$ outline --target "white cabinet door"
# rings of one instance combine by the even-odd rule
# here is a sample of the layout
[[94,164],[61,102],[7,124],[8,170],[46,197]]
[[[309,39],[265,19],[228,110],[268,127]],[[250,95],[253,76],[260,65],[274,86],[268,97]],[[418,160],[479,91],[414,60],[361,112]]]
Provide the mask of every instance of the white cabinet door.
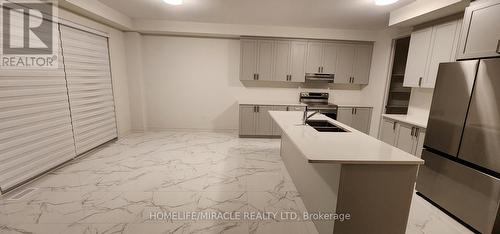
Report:
[[290,41],[286,41],[278,40],[275,44],[275,64],[274,79],[278,81],[288,81],[288,80],[290,73],[291,51],[291,43]]
[[291,65],[290,69],[291,81],[296,82],[305,82],[305,72],[306,74],[305,68],[306,64],[307,48],[307,42],[303,41],[292,41],[291,44]]
[[322,65],[323,69],[322,73],[329,74],[335,74],[336,70],[337,58],[337,45],[333,43],[324,43],[323,52],[323,60]]
[[269,113],[269,111],[270,111],[274,110],[272,106],[257,106],[257,111],[256,116],[257,120],[256,129],[256,135],[263,136],[269,136],[273,135],[273,121]]
[[353,109],[349,107],[340,107],[338,108],[337,117],[337,121],[338,121],[349,126],[352,126],[353,120]]
[[426,70],[427,63],[430,50],[432,35],[432,27],[427,28],[413,32],[411,35],[405,74],[404,82],[403,86],[408,87],[419,87],[420,82],[423,82]]
[[355,57],[353,69],[353,79],[352,83],[357,84],[368,84],[369,82],[369,75],[370,71],[372,54],[373,46],[369,45],[357,45],[356,48],[355,53]]
[[494,57],[500,55],[500,0],[491,0],[489,1],[476,1],[469,6],[466,10],[461,35],[462,33],[459,51],[459,59],[465,59],[487,57]]
[[346,84],[350,82],[353,75],[353,67],[355,56],[355,45],[345,44],[339,44],[337,48],[338,48],[337,53],[337,61],[335,77],[334,83]]
[[413,136],[412,135],[414,128],[413,126],[401,123],[398,123],[398,131],[396,143],[396,147],[411,154],[414,154],[415,141]]
[[259,40],[258,42],[258,46],[257,69],[257,80],[266,80],[268,81],[273,80],[274,68],[274,41],[268,40]]
[[239,110],[239,135],[242,136],[248,136],[255,135],[256,131],[256,118],[255,120],[256,112],[256,107],[251,105],[240,105]]
[[381,129],[380,140],[385,142],[389,144],[394,146],[396,142],[397,125],[395,121],[388,119],[384,118],[382,122]]
[[427,71],[423,80],[422,87],[429,88],[434,88],[438,70],[439,64],[442,62],[449,62],[453,60],[453,50],[456,43],[455,38],[456,31],[457,29],[458,21],[453,21],[433,27],[432,40],[429,59],[427,66]]
[[308,42],[307,56],[306,63],[306,73],[321,73],[322,62],[323,58],[323,43],[319,42]]
[[257,40],[241,39],[240,44],[241,49],[240,54],[241,52],[241,57],[240,62],[241,60],[240,69],[240,80],[254,80],[255,76],[257,72],[257,47],[258,43]]
[[352,123],[352,127],[364,133],[368,134],[370,130],[371,114],[371,108],[354,108],[354,113]]
[[416,134],[417,136],[415,140],[416,140],[415,148],[414,153],[416,156],[421,157],[424,145],[425,135],[425,130],[423,129],[417,128],[417,132]]

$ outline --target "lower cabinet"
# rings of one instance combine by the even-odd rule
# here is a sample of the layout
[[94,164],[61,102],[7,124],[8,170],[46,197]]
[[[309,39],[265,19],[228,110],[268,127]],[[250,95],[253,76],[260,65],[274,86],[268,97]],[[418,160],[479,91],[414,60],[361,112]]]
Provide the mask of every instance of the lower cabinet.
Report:
[[394,146],[396,141],[397,129],[397,122],[390,119],[388,119],[384,118],[382,123],[381,125],[381,129],[380,140],[384,142]]
[[277,137],[281,136],[281,131],[278,126],[275,125],[268,111],[276,110],[274,111],[304,111],[306,107],[302,106],[296,106],[274,105],[239,105],[239,137]]
[[423,144],[425,136],[425,129],[420,127],[386,118],[384,118],[382,122],[381,129],[380,140],[381,140],[400,149],[416,156],[420,157],[423,149]]
[[370,128],[372,108],[370,107],[339,107],[337,114],[337,120],[342,123],[352,127],[358,130],[367,134],[369,133]]

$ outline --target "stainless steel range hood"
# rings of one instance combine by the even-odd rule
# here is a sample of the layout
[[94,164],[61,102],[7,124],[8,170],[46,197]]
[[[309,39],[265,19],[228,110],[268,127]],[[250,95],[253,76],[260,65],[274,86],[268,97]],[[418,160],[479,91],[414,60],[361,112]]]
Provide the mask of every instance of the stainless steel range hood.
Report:
[[334,81],[334,74],[330,74],[314,73],[306,73],[305,77],[305,81],[308,82],[322,82],[333,83]]

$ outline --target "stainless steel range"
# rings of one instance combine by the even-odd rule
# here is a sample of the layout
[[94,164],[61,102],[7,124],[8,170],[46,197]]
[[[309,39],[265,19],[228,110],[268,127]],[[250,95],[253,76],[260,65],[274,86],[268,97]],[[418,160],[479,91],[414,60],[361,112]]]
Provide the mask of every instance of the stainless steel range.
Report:
[[317,111],[333,119],[337,119],[337,114],[338,106],[329,102],[329,93],[313,92],[301,92],[300,95],[299,101],[302,103],[306,104],[309,111]]

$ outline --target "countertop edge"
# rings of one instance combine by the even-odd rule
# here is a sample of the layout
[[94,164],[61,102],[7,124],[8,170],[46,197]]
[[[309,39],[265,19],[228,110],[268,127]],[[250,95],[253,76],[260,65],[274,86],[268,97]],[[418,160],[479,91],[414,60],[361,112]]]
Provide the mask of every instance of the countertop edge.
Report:
[[419,127],[426,129],[427,129],[427,125],[422,123],[417,122],[419,121],[414,121],[405,119],[398,117],[393,116],[385,114],[382,114],[382,117],[394,120],[405,123]]
[[355,165],[423,165],[425,161],[373,161],[365,160],[361,161],[337,160],[328,160],[308,159],[306,158],[308,162],[308,163],[315,164],[321,163],[324,164],[334,164]]
[[[425,161],[420,158],[413,160],[399,160],[385,161],[363,160],[335,160],[317,159],[313,159],[309,158],[300,146],[294,140],[289,141],[294,145],[303,156],[308,163],[315,164],[321,163],[325,164],[354,165],[423,165]],[[291,138],[288,133],[288,131],[278,124],[282,131],[282,134],[286,135],[289,138]],[[351,131],[357,131],[350,127],[346,127]],[[274,117],[272,114],[271,117],[275,121]],[[271,112],[277,112],[276,110]],[[343,125],[345,124],[340,124]]]

